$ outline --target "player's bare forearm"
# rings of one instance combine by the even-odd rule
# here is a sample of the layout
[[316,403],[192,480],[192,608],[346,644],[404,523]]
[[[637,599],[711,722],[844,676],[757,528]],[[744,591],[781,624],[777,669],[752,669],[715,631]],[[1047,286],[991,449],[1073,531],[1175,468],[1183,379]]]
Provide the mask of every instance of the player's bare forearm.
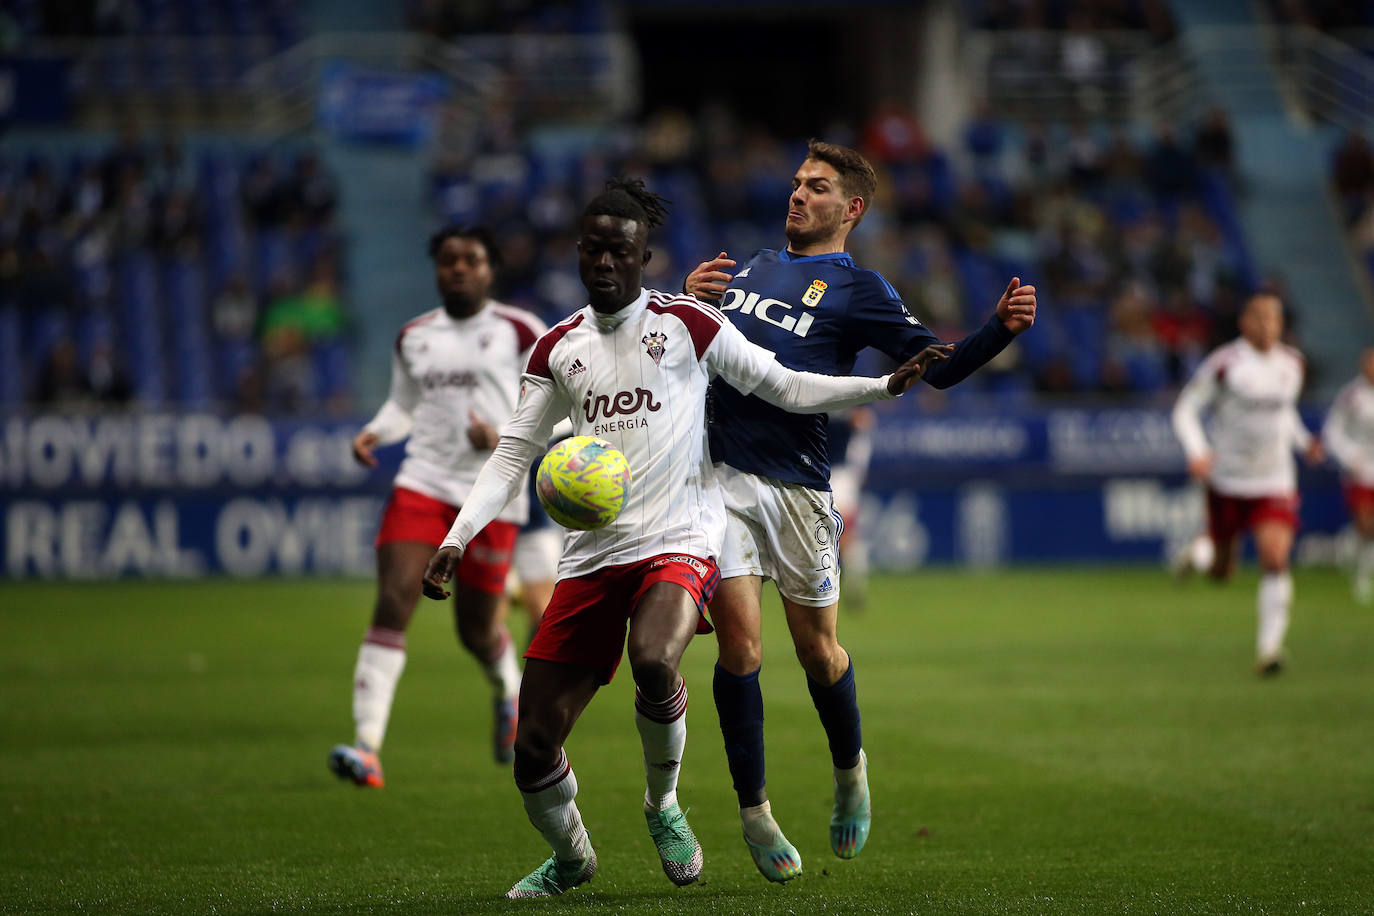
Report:
[[462,555],[458,547],[446,546],[438,549],[427,564],[422,581],[422,591],[426,597],[436,600],[442,600],[450,597],[450,592],[444,587],[451,581]]

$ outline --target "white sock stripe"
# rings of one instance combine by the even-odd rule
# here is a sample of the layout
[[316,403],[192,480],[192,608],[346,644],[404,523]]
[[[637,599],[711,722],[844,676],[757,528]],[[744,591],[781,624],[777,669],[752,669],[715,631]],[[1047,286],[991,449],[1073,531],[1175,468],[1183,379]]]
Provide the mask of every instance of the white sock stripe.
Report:
[[635,705],[637,711],[648,719],[665,724],[670,723],[680,718],[685,714],[688,703],[688,693],[684,679],[680,679],[678,690],[668,699],[656,703],[647,699],[637,687]]
[[572,772],[565,751],[561,750],[558,759],[547,773],[535,782],[527,784],[517,782],[517,787],[520,791],[530,794],[541,792],[557,784],[568,776]]
[[364,637],[364,642],[389,648],[405,650],[406,646],[406,634],[402,631],[373,626],[369,628]]

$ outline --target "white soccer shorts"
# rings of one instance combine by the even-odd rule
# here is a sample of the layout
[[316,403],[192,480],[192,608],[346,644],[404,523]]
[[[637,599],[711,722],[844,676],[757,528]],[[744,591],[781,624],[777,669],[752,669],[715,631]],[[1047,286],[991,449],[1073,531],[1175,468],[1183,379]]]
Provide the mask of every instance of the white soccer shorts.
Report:
[[555,580],[562,549],[563,539],[562,529],[551,525],[521,532],[516,541],[513,555],[512,570],[522,583],[537,582],[551,582]]
[[798,604],[822,607],[838,602],[840,575],[837,546],[844,524],[835,509],[831,493],[743,472],[720,463],[715,467],[727,511],[726,536],[719,565],[722,580],[749,574],[774,579],[781,595]]

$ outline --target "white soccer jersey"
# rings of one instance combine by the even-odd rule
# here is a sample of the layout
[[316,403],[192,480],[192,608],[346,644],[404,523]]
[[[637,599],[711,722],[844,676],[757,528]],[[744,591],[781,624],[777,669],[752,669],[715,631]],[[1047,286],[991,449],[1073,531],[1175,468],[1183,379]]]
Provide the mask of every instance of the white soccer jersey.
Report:
[[1342,387],[1323,425],[1322,438],[1328,450],[1340,465],[1343,472],[1350,480],[1364,487],[1374,487],[1374,386],[1362,375]]
[[709,558],[718,556],[725,528],[724,508],[706,445],[705,396],[709,381],[718,374],[745,393],[753,392],[800,409],[827,410],[890,396],[882,379],[838,378],[789,371],[777,364],[770,352],[751,343],[716,310],[691,298],[644,289],[635,301],[613,315],[601,315],[588,305],[552,328],[534,347],[523,382],[521,402],[505,431],[506,437],[492,462],[503,470],[486,473],[444,543],[462,547],[483,522],[482,504],[497,505],[515,488],[520,458],[543,449],[556,420],[571,419],[574,434],[603,437],[625,454],[634,476],[629,496],[617,520],[601,530],[567,532],[558,577],[582,576],[604,566],[626,564],[673,552]]
[[[1173,412],[1173,426],[1189,459],[1212,453],[1213,463],[1209,482],[1216,491],[1228,496],[1251,497],[1293,494],[1296,490],[1296,466],[1292,450],[1306,448],[1312,439],[1296,410],[1305,371],[1304,359],[1295,349],[1279,344],[1262,353],[1241,337],[1216,349],[1201,364],[1181,392]],[[1202,426],[1202,411],[1211,407],[1211,444]]]
[[[394,483],[456,506],[463,505],[490,451],[474,449],[467,436],[471,414],[500,429],[514,411],[519,396],[521,375],[533,345],[547,328],[530,313],[491,300],[475,315],[457,320],[439,307],[403,325],[394,347],[391,387],[388,400],[364,429],[378,434],[382,445],[410,436]],[[503,520],[522,524],[528,516],[528,498],[522,491],[497,517]]]

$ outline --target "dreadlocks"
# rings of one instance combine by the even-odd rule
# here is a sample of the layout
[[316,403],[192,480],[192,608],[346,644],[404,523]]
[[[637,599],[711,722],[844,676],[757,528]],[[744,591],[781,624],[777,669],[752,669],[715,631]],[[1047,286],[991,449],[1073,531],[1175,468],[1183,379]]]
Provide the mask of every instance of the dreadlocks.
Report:
[[667,217],[669,201],[647,189],[643,180],[618,177],[606,181],[605,190],[590,201],[584,210],[582,216],[610,216],[643,222],[647,228],[655,228],[661,225]]

